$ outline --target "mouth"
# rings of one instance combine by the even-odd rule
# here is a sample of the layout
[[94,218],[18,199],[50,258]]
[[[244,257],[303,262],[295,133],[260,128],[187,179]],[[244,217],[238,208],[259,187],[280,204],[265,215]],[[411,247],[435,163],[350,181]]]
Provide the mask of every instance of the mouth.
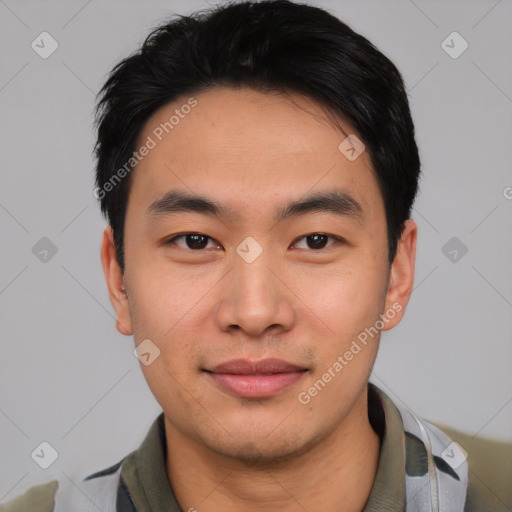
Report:
[[279,359],[267,359],[256,362],[240,359],[223,363],[212,368],[203,370],[214,383],[222,389],[238,397],[252,399],[260,399],[274,396],[298,382],[309,369],[298,366]]

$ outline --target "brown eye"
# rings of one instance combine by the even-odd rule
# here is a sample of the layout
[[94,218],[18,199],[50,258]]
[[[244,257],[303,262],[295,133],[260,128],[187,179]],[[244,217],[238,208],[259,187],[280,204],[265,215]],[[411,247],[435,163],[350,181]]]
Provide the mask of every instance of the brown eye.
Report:
[[[199,233],[188,233],[183,235],[179,235],[167,241],[166,244],[174,244],[184,249],[197,250],[201,250],[206,248],[210,240],[213,244],[214,242],[214,247],[219,247],[219,244],[215,243],[211,238],[206,235]],[[178,240],[182,240],[186,243],[184,245],[176,242]]]
[[298,247],[301,248],[316,250],[320,250],[333,244],[328,244],[329,239],[336,241],[342,241],[338,238],[333,236],[319,233],[315,233],[302,237],[296,244],[303,240],[307,241],[306,242],[306,247]]

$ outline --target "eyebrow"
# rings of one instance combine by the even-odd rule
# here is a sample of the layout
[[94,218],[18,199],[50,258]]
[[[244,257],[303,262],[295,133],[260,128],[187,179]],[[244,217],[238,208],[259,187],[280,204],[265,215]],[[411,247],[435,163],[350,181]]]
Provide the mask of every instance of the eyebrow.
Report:
[[[317,212],[333,213],[345,217],[354,217],[359,220],[363,220],[363,208],[351,195],[340,189],[331,189],[323,192],[309,194],[304,197],[277,208],[275,214],[275,221],[282,221],[289,218]],[[230,206],[222,204],[203,196],[175,190],[171,190],[160,199],[153,202],[146,210],[150,217],[166,216],[181,212],[188,212],[204,214],[230,220],[239,218],[239,214]]]

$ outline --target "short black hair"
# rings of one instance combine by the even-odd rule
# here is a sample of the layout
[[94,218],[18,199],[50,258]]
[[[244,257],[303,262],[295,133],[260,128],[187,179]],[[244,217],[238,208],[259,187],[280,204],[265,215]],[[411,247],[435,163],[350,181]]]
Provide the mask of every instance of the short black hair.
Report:
[[386,212],[389,263],[393,261],[405,222],[410,216],[420,177],[420,163],[408,101],[402,76],[394,64],[364,37],[324,9],[285,0],[231,2],[185,16],[178,15],[150,32],[140,49],[116,65],[98,95],[96,122],[98,133],[95,151],[97,161],[95,196],[101,200],[101,209],[113,230],[117,260],[124,274],[124,223],[131,180],[130,170],[136,165],[133,155],[145,122],[161,107],[185,95],[191,95],[220,86],[247,87],[263,92],[299,93],[312,99],[336,116],[351,124],[366,147],[382,194]]

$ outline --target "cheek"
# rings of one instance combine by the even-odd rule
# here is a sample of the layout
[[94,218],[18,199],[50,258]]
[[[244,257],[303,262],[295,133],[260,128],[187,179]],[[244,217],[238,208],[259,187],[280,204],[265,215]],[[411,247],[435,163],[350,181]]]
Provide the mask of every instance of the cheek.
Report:
[[157,356],[152,363],[146,366],[141,359],[140,366],[148,385],[156,399],[164,410],[174,410],[177,404],[185,404],[190,407],[194,406],[192,397],[198,394],[195,388],[199,358],[197,352],[200,348],[195,340],[199,339],[206,321],[198,316],[204,314],[204,303],[200,301],[202,294],[190,289],[187,281],[182,288],[173,280],[148,278],[143,284],[138,282],[138,292],[133,302],[133,311],[132,318],[134,337],[138,344],[149,338],[154,345]]
[[310,377],[305,383],[298,398],[301,404],[307,403],[309,407],[308,413],[314,418],[316,413],[329,410],[334,415],[341,414],[361,393],[369,378],[377,353],[381,330],[375,327],[385,301],[384,287],[381,274],[356,271],[337,276],[337,280],[323,286],[321,296],[311,295],[311,311],[319,312],[318,317],[310,313],[309,316],[319,329],[314,331],[327,334],[318,334],[318,341],[315,345],[316,365]]
[[[181,364],[170,367],[167,355],[163,353],[149,366],[142,366],[144,377],[153,395],[164,411],[172,411],[174,418],[186,423],[187,415],[197,407],[197,399],[195,398],[200,396],[199,391],[195,386],[195,380],[181,373],[181,369],[186,370],[186,359],[181,361]],[[173,354],[174,361],[178,362],[180,356]],[[169,346],[169,350],[172,354],[173,348]]]
[[345,264],[343,270],[331,272],[327,275],[320,275],[310,276],[309,287],[302,288],[301,293],[305,303],[317,318],[317,322],[323,323],[327,335],[338,339],[343,343],[355,336],[363,329],[374,324],[379,317],[385,302],[385,280],[381,269],[368,263],[367,265]]
[[[182,315],[171,318],[169,323],[160,321],[160,325],[156,325],[158,312],[152,311],[153,317],[144,316],[145,327],[144,332],[154,332],[158,330],[162,335],[151,338],[154,344],[157,356],[151,364],[147,365],[141,364],[141,368],[148,385],[156,399],[164,410],[174,410],[177,406],[181,409],[184,403],[186,409],[194,406],[194,397],[200,396],[196,388],[199,369],[199,357],[200,345],[196,341],[200,336],[202,330],[197,321],[189,322]],[[138,332],[142,332],[140,324]],[[140,335],[140,339],[144,339],[144,335]],[[168,311],[166,317],[171,317]],[[151,324],[152,318],[155,322]]]
[[174,333],[186,328],[193,329],[199,322],[198,315],[203,315],[204,305],[208,300],[208,291],[212,289],[215,283],[212,274],[204,273],[199,275],[189,272],[185,275],[184,271],[178,268],[155,263],[153,266],[149,262],[140,266],[136,276],[131,276],[130,283],[132,291],[131,305],[134,334],[136,340],[147,338],[166,339],[173,337]]

